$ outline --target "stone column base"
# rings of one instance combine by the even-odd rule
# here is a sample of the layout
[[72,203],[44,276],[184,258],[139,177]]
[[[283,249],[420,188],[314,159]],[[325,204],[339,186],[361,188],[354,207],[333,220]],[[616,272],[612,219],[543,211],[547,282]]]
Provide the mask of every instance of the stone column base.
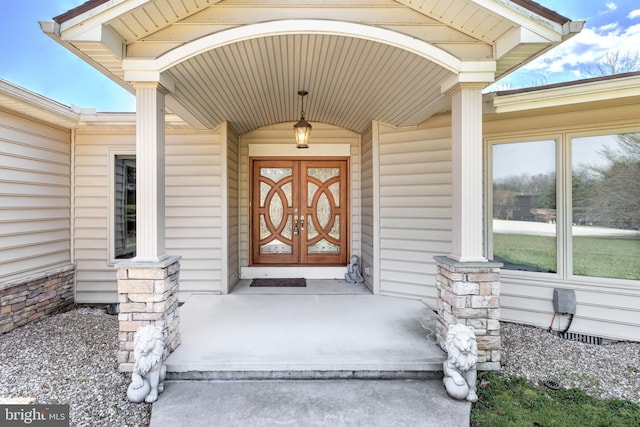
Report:
[[500,312],[500,270],[503,264],[495,262],[459,262],[444,256],[435,256],[438,268],[437,275],[437,302],[438,308],[437,335],[437,341],[441,348],[446,351],[446,335],[450,324],[463,324],[474,327],[478,348],[478,370],[499,370],[501,357]]
[[163,361],[180,345],[178,307],[179,303],[178,298],[180,256],[171,256],[159,262],[125,262],[118,264],[118,268],[119,326],[119,348],[118,355],[119,371],[124,372],[132,372],[134,362],[134,334],[138,328],[150,324],[162,327],[165,343]]

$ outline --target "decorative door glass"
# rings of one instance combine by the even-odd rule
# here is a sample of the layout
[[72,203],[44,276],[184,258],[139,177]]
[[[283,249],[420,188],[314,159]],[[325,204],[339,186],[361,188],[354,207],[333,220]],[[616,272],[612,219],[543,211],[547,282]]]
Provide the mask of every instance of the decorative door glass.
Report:
[[308,211],[307,222],[307,254],[340,253],[340,215],[337,211],[340,207],[340,168],[328,168],[308,168],[307,173],[307,207]]
[[293,254],[292,226],[293,198],[293,168],[289,167],[278,168],[274,167],[268,168],[260,168],[259,175],[260,186],[259,195],[260,204],[259,209],[259,253],[264,254]]
[[340,160],[253,160],[252,165],[253,177],[251,217],[252,221],[252,264],[305,264],[310,265],[333,264],[346,264],[347,256],[347,202],[347,161]]

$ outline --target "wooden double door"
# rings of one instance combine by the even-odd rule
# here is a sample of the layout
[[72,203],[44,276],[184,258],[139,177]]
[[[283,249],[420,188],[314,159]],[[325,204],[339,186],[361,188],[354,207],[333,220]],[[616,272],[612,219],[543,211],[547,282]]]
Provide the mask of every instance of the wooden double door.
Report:
[[348,163],[346,159],[311,159],[307,160],[289,159],[252,159],[251,164],[252,175],[251,196],[251,263],[255,265],[264,264],[296,265],[343,265],[347,263],[348,243]]

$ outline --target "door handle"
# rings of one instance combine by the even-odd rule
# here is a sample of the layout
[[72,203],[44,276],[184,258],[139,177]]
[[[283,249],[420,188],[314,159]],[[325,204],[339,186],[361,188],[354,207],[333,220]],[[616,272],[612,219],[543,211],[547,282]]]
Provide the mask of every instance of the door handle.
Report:
[[302,216],[300,217],[301,227],[300,225],[301,230],[304,230],[304,216]]

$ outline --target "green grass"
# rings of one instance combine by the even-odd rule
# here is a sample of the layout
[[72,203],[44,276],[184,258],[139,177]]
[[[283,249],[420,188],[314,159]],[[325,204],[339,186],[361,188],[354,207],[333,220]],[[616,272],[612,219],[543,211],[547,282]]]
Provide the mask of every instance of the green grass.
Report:
[[475,427],[517,427],[532,426],[559,427],[612,426],[621,427],[632,426],[636,427],[640,425],[640,406],[631,402],[619,400],[600,400],[587,396],[583,391],[576,389],[551,390],[543,386],[536,386],[521,378],[505,378],[496,373],[484,372],[479,375],[478,381],[480,385],[478,389],[479,400],[472,406],[471,425]]
[[[574,237],[573,241],[574,251],[574,275],[640,280],[640,240],[626,238]],[[494,237],[494,256],[503,259],[509,263],[538,268],[543,271],[556,272],[556,241],[555,237],[496,233]]]
[[574,237],[573,241],[574,251],[574,274],[579,275],[601,277],[609,277],[625,279],[640,280],[640,240],[635,239],[613,238]]
[[494,233],[493,240],[494,256],[502,258],[512,264],[518,264],[538,268],[544,271],[556,272],[556,237],[514,234],[508,234]]

